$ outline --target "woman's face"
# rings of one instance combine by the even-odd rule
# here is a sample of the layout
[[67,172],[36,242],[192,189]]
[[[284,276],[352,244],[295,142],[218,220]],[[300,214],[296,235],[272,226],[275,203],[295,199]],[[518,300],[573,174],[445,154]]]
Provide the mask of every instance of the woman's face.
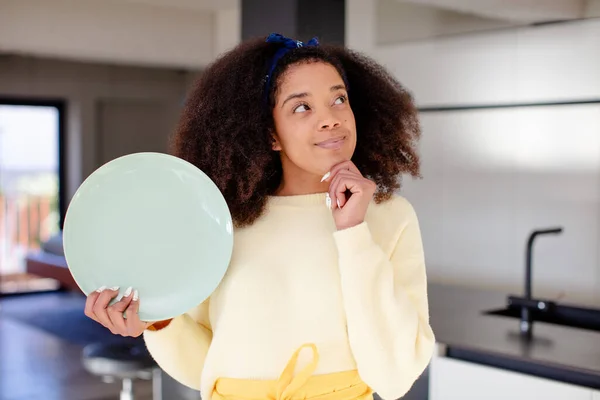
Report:
[[356,145],[356,129],[354,115],[348,101],[348,94],[342,78],[332,65],[321,62],[312,62],[292,65],[282,75],[273,112],[276,130],[274,140],[273,150],[280,151],[284,174],[301,172],[322,176],[335,164],[351,159]]

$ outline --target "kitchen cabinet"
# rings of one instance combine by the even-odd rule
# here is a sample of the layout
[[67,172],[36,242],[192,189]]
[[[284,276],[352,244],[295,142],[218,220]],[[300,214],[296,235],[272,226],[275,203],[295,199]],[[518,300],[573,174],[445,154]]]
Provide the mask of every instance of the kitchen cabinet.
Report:
[[464,361],[439,356],[433,358],[430,369],[429,394],[429,400],[480,400],[484,398],[488,400],[529,400],[533,399],[556,400],[600,400],[600,393],[591,389],[514,372]]

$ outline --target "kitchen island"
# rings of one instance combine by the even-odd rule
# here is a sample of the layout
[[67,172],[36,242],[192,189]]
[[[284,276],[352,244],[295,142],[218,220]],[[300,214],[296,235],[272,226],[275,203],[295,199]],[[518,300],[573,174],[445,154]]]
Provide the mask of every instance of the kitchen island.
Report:
[[439,348],[428,370],[429,400],[459,399],[464,400],[479,398],[492,399],[508,398],[515,400],[534,398],[580,400],[590,400],[600,398],[600,332],[534,321],[532,340],[523,339],[519,333],[519,319],[486,314],[486,312],[505,307],[508,293],[497,292],[437,284],[429,284],[430,319]]

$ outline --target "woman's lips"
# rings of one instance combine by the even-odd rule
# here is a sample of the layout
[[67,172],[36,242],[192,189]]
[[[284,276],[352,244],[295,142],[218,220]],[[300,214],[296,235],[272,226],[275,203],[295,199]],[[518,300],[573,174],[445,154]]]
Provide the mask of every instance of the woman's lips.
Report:
[[316,146],[326,149],[337,149],[341,148],[345,139],[345,135],[341,137],[337,137],[333,138],[317,143]]

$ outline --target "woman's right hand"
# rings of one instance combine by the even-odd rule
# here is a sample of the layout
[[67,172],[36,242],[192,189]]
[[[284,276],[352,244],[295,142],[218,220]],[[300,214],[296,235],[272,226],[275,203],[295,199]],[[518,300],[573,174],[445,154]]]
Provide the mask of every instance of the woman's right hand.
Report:
[[131,288],[128,288],[122,299],[114,304],[109,306],[110,301],[118,295],[118,288],[107,288],[103,287],[88,295],[85,306],[85,315],[109,329],[113,334],[117,334],[122,336],[137,337],[141,335],[152,323],[140,320],[138,315],[139,305],[138,293]]

